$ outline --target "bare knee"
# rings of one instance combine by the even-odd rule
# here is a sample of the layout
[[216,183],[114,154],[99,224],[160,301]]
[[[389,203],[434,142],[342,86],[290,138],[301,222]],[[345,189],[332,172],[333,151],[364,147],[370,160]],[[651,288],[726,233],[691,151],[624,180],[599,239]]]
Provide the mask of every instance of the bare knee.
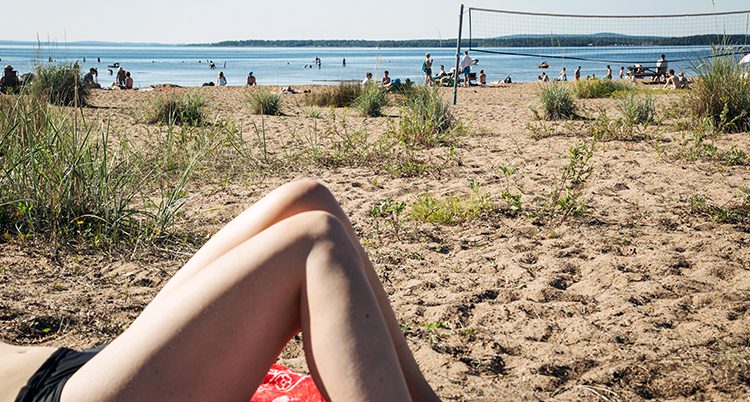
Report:
[[310,257],[314,259],[325,260],[329,263],[336,262],[334,265],[345,267],[355,267],[360,271],[361,260],[352,240],[347,231],[343,222],[337,216],[325,211],[316,210],[301,213],[290,219],[296,220],[302,230],[303,236],[307,237],[311,242]]
[[310,179],[304,179],[286,184],[279,189],[283,194],[285,198],[292,208],[302,211],[313,210],[318,210],[332,212],[338,204],[330,190],[323,184],[318,181]]

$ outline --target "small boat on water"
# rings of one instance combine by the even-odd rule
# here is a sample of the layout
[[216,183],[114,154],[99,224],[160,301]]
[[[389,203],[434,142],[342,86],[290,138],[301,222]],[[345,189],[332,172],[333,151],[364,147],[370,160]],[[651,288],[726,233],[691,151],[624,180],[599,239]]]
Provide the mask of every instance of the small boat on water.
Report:
[[537,67],[541,69],[545,69],[549,68],[549,62],[548,64],[545,60],[545,62],[543,62]]
[[117,62],[107,66],[109,68],[118,68],[120,67],[120,63]]

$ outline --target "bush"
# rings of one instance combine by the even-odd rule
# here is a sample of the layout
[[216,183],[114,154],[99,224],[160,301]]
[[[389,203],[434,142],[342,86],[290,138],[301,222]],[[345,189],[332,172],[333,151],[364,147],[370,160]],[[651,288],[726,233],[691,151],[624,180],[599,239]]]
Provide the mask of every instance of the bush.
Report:
[[25,86],[30,93],[43,98],[53,104],[63,106],[85,106],[90,92],[90,88],[84,84],[80,75],[80,68],[76,65],[61,65],[38,65],[35,69],[35,74],[33,79],[30,84]]
[[609,80],[602,80],[594,79],[592,80],[583,80],[575,82],[574,92],[577,97],[582,99],[605,98],[611,97],[614,93],[630,91],[634,89],[634,85],[626,82]]
[[410,146],[433,146],[450,143],[461,128],[461,124],[453,114],[450,104],[443,100],[439,89],[427,87],[417,87],[404,98],[399,128],[393,133],[402,142]]
[[354,101],[354,105],[364,116],[376,117],[381,115],[381,109],[388,104],[388,100],[384,89],[374,85],[368,85],[363,91],[361,95]]
[[539,97],[541,102],[543,117],[548,120],[571,119],[575,118],[577,109],[571,92],[562,84],[552,83],[553,84],[543,85],[540,88]]
[[362,87],[359,85],[338,85],[321,88],[320,92],[314,92],[305,94],[305,104],[309,106],[328,107],[349,107],[353,105],[355,100],[360,97],[363,91]]
[[734,57],[716,57],[709,63],[705,63],[696,69],[698,77],[688,98],[689,107],[696,118],[706,121],[713,128],[722,132],[737,132],[750,131],[750,74],[737,64],[738,60]]
[[206,123],[204,109],[208,102],[204,97],[196,95],[179,95],[174,94],[159,97],[153,102],[147,115],[147,123],[152,124],[180,125],[199,126]]
[[250,93],[249,98],[251,109],[254,114],[271,115],[278,115],[280,112],[281,95],[272,92],[266,89],[259,89]]
[[619,111],[621,112],[626,123],[634,125],[639,124],[647,124],[654,123],[656,120],[655,102],[652,96],[648,94],[643,96],[637,96],[631,93],[622,97],[619,101],[617,106]]

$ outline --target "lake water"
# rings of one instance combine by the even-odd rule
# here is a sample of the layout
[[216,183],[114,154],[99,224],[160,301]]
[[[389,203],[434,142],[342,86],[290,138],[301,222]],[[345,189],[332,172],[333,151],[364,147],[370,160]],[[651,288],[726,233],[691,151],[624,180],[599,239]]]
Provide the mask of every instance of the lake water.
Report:
[[[218,71],[224,71],[230,85],[244,85],[248,72],[253,71],[260,85],[295,85],[336,83],[342,80],[361,80],[367,72],[373,72],[377,80],[384,70],[389,70],[392,77],[422,81],[421,67],[424,54],[429,50],[434,60],[434,72],[443,64],[449,71],[455,64],[455,49],[297,48],[240,48],[157,46],[148,47],[56,45],[0,45],[0,65],[10,64],[21,73],[30,72],[36,64],[47,63],[50,56],[57,62],[72,62],[78,60],[86,71],[90,67],[98,67],[100,84],[109,85],[113,80],[108,71],[108,66],[116,62],[132,73],[136,86],[143,87],[164,82],[187,86],[197,86],[216,79]],[[471,56],[479,59],[478,67],[485,70],[489,81],[501,80],[509,74],[515,82],[535,81],[541,70],[536,67],[544,60],[551,64],[547,72],[554,79],[562,66],[566,66],[570,79],[576,66],[582,65],[582,75],[594,74],[598,77],[604,77],[607,63],[501,55],[474,52]],[[668,59],[707,57],[711,50],[706,47],[653,48],[649,47],[585,47],[581,48],[563,48],[505,49],[514,52],[527,52],[609,60],[650,60],[653,66],[661,53],[666,53]],[[690,74],[691,66],[689,62],[670,63],[670,68]],[[322,68],[304,68],[317,57],[322,58]],[[616,77],[621,64],[611,62]],[[206,60],[213,60],[217,68],[211,71]],[[345,57],[346,67],[341,63]]]

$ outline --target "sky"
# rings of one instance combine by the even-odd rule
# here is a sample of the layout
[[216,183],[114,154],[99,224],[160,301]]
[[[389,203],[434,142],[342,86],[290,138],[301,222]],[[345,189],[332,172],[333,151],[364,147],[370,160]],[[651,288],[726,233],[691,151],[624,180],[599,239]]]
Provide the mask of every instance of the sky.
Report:
[[[3,17],[0,26],[0,40],[56,42],[97,41],[163,43],[208,43],[226,40],[257,39],[379,39],[456,38],[460,0],[383,0],[369,1],[347,0],[209,0],[130,0],[126,2],[95,2],[88,0],[34,0],[32,10],[22,9],[11,18]],[[664,14],[743,10],[750,9],[749,0],[608,0],[572,0],[562,1],[540,0],[476,0],[465,2],[467,6],[521,11],[584,14]]]

